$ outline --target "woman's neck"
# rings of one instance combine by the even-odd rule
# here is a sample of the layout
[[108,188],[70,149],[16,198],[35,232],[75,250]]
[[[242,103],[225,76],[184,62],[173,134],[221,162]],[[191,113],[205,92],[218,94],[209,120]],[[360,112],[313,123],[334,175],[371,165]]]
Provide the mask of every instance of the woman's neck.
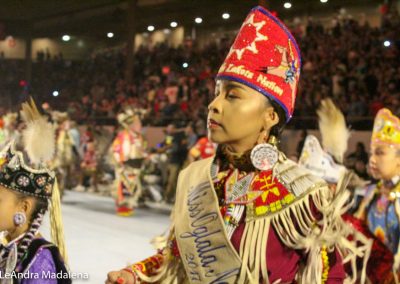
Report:
[[266,141],[270,138],[270,134],[269,130],[267,131],[263,131],[261,132],[256,134],[250,135],[246,138],[239,141],[231,142],[232,143],[227,143],[224,145],[228,148],[230,152],[240,155],[249,151],[253,149],[257,144],[266,143]]
[[228,163],[229,163],[230,167],[233,167],[246,172],[254,171],[255,169],[251,162],[250,155],[251,149],[241,153],[234,152],[225,145],[222,145],[221,148],[222,156],[224,161]]
[[389,190],[393,188],[399,183],[400,178],[399,176],[395,176],[389,179],[384,179],[381,181],[383,186],[384,187]]
[[254,145],[251,147],[243,147],[227,144],[228,145],[224,145],[225,149],[225,151],[231,155],[240,157],[241,156],[252,149],[254,146]]

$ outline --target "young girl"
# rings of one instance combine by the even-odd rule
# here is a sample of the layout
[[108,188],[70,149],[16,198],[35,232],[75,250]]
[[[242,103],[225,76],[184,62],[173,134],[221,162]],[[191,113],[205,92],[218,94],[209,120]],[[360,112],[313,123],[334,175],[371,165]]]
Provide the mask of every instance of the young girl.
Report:
[[[368,187],[364,198],[360,205],[356,216],[365,221],[371,233],[384,244],[390,253],[382,253],[377,256],[375,252],[375,264],[370,260],[371,265],[378,274],[377,279],[382,283],[393,283],[398,276],[400,261],[399,239],[400,239],[400,162],[400,119],[392,114],[388,109],[381,109],[376,115],[371,141],[371,154],[369,162],[370,170],[372,177],[380,181],[376,184]],[[377,270],[376,263],[381,263],[386,266],[391,265],[394,273],[390,273],[390,266],[388,269],[380,265],[380,274]]]
[[[3,234],[3,239],[0,248],[0,269],[1,283],[41,284],[46,283],[71,283],[70,277],[63,260],[65,253],[63,241],[63,229],[61,225],[60,206],[59,194],[54,172],[47,169],[44,164],[52,158],[54,151],[54,127],[38,111],[32,99],[31,103],[23,103],[21,115],[27,126],[23,132],[23,141],[24,149],[20,151],[16,149],[15,143],[13,141],[0,152],[0,230]],[[58,246],[47,241],[40,235],[39,230],[43,217],[50,205],[51,232],[52,236]]]

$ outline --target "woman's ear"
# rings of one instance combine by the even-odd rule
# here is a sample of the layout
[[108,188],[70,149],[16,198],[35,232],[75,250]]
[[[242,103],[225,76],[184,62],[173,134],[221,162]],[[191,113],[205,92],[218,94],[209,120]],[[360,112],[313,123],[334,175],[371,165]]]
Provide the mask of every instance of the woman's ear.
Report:
[[24,198],[24,199],[19,201],[17,207],[17,208],[19,212],[23,212],[28,216],[30,216],[31,215],[34,208],[34,200],[31,198]]
[[264,115],[264,129],[268,131],[274,126],[278,124],[280,119],[278,114],[272,106],[270,106],[266,108]]

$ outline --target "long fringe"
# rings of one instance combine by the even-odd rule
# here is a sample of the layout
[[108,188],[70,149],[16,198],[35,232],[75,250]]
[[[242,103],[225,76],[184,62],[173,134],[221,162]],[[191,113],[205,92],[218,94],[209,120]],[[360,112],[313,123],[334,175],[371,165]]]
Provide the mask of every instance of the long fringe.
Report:
[[257,219],[246,224],[244,232],[241,240],[240,249],[240,256],[242,260],[242,267],[238,283],[259,283],[259,279],[263,279],[263,283],[269,284],[266,254],[268,237],[270,226],[270,218],[264,218],[262,219]]
[[60,195],[57,178],[54,183],[52,197],[50,206],[50,213],[51,233],[51,237],[53,242],[57,246],[64,261],[67,265],[68,259],[64,239],[64,229],[62,220],[61,209]]
[[[342,256],[344,264],[349,262],[352,269],[351,277],[347,278],[345,283],[354,283],[358,280],[365,283],[365,269],[372,243],[362,235],[354,230],[351,226],[344,222],[341,216],[348,208],[347,201],[350,194],[345,188],[351,178],[349,173],[344,175],[338,185],[335,193],[324,183],[310,175],[306,175],[290,162],[280,166],[278,179],[299,196],[294,203],[278,212],[270,215],[247,220],[240,246],[240,256],[243,260],[239,283],[257,283],[262,278],[263,283],[269,283],[267,269],[266,248],[270,226],[272,225],[281,241],[288,247],[298,250],[303,250],[308,254],[307,262],[299,272],[299,283],[314,283],[322,278],[323,267],[321,255],[321,250],[324,245],[330,253],[336,248]],[[361,258],[364,264],[361,273],[358,277],[356,264],[357,258]],[[351,241],[347,239],[351,235],[354,240]]]

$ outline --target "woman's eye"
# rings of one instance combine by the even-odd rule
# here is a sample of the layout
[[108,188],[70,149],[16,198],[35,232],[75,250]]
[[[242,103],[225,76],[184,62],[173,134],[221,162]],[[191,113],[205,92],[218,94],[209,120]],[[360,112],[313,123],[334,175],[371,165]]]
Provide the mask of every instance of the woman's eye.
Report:
[[235,95],[233,94],[227,94],[227,96],[225,96],[229,99],[234,99],[239,98]]

